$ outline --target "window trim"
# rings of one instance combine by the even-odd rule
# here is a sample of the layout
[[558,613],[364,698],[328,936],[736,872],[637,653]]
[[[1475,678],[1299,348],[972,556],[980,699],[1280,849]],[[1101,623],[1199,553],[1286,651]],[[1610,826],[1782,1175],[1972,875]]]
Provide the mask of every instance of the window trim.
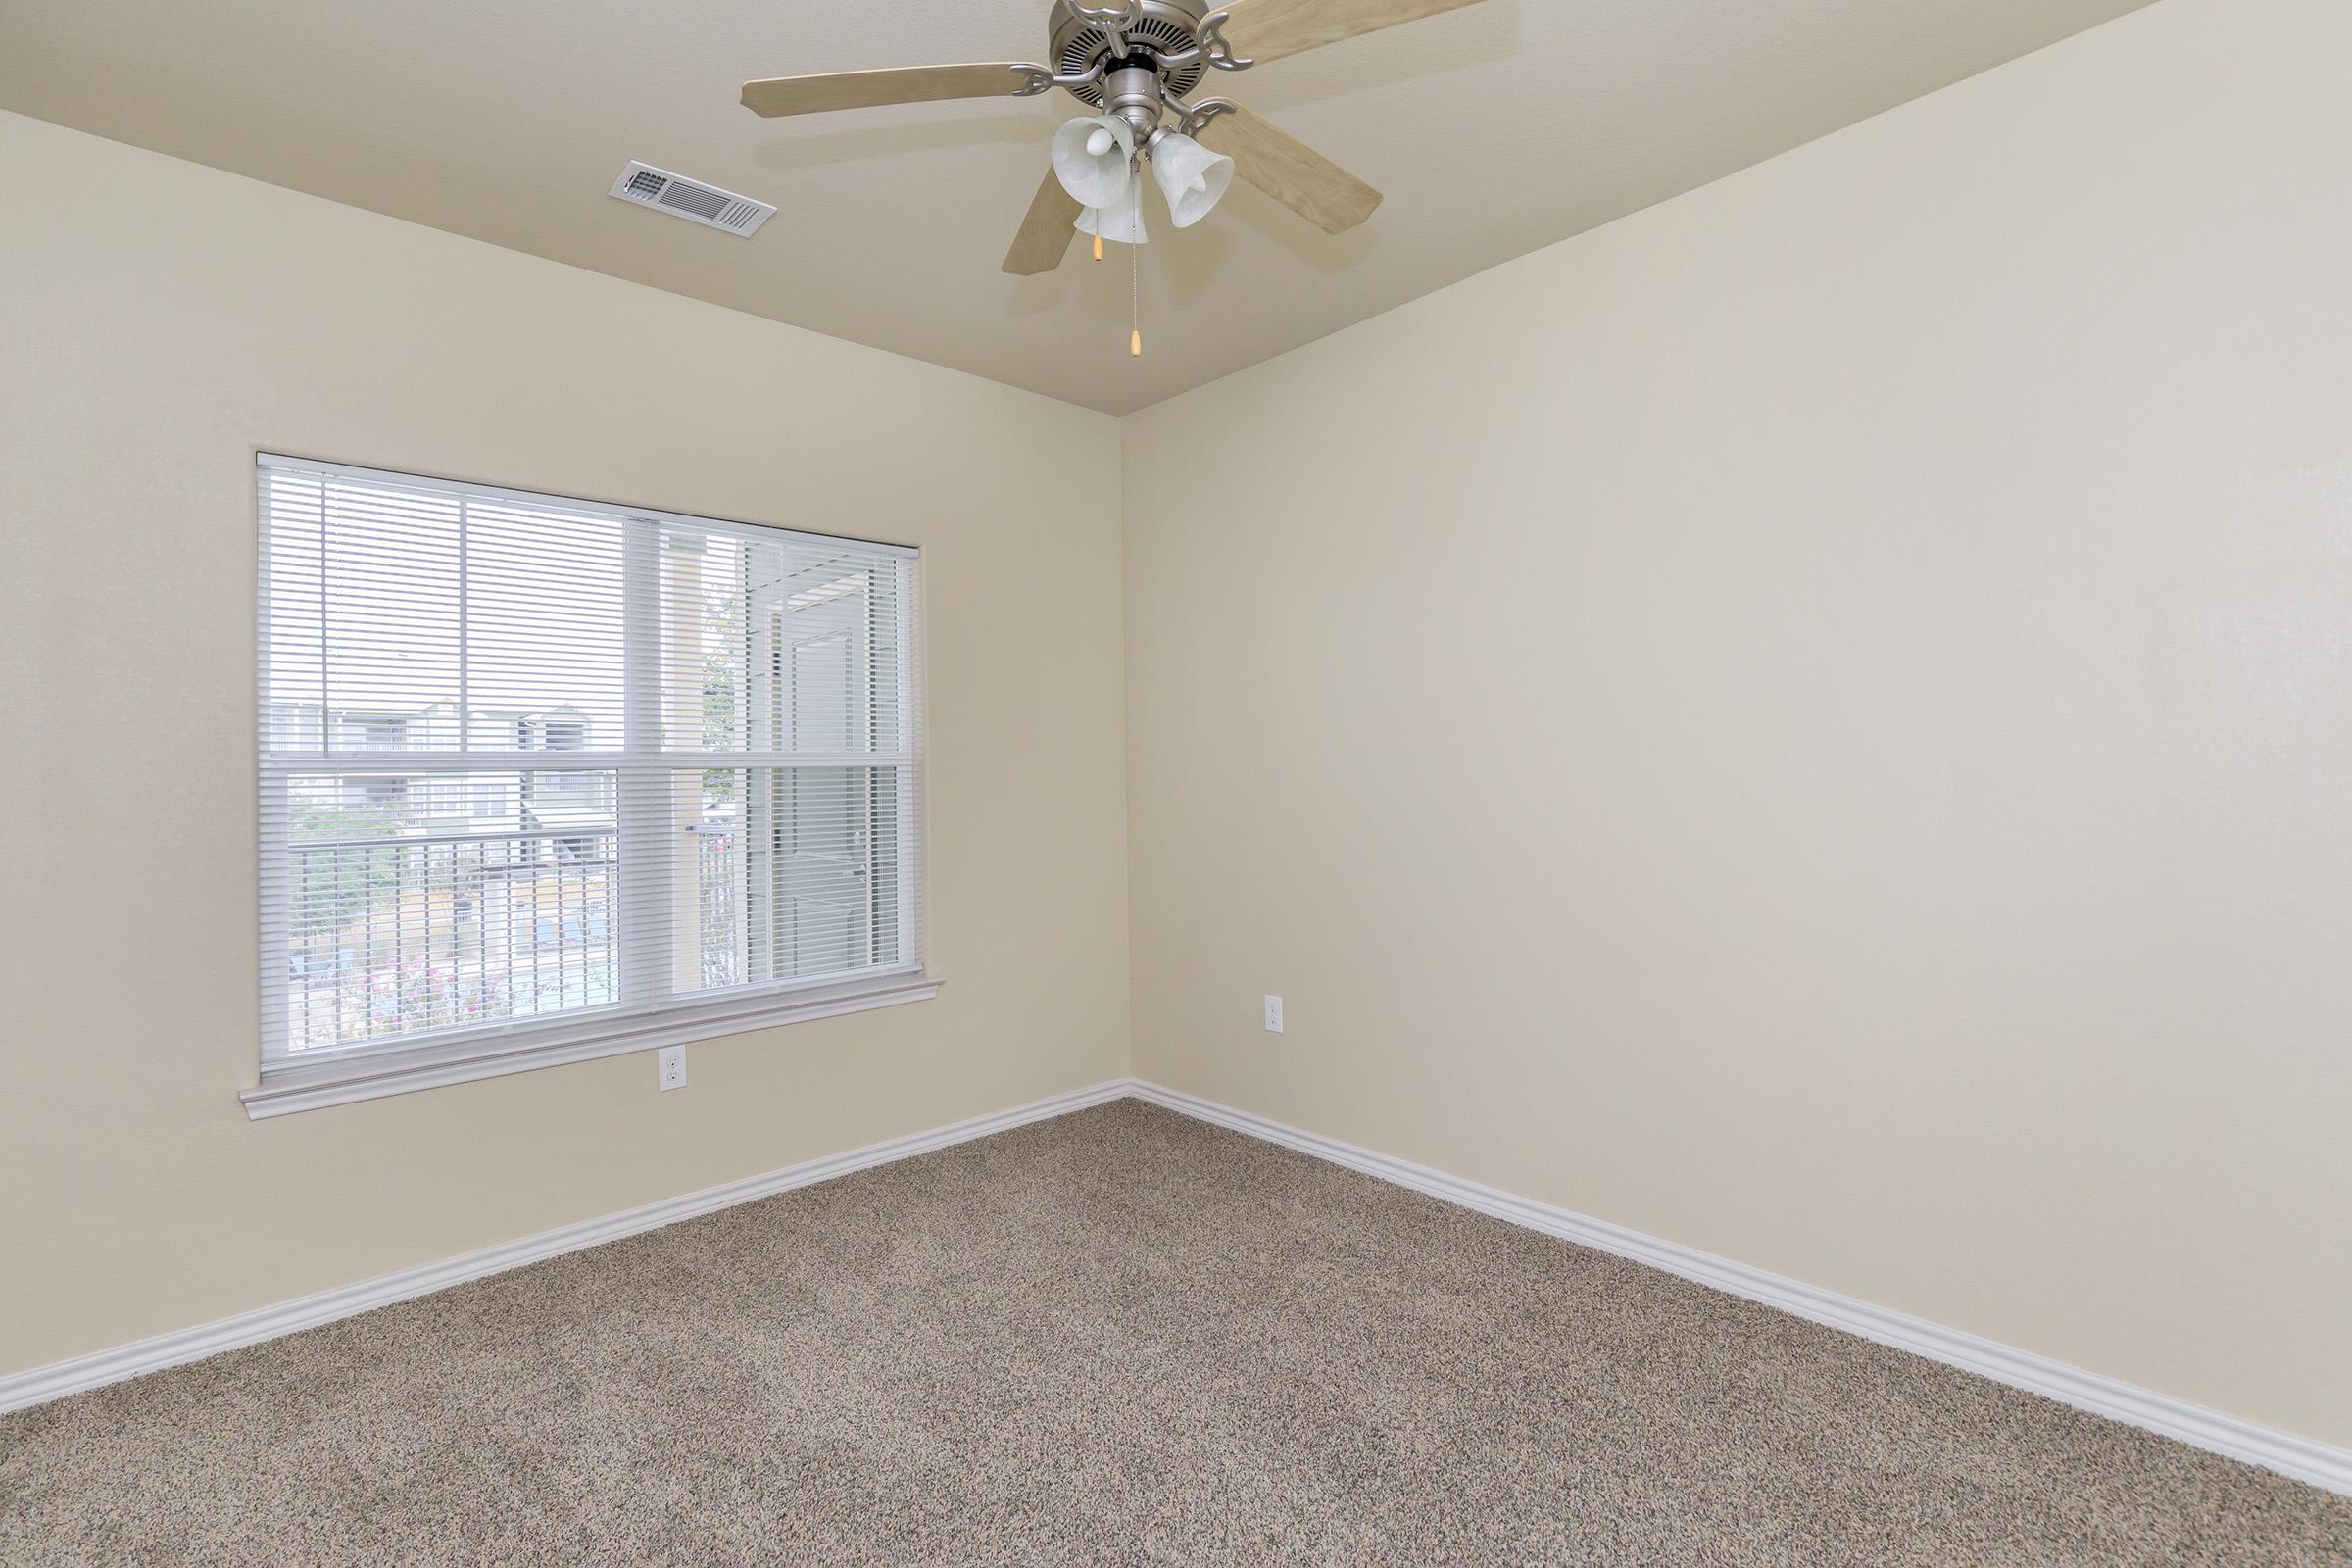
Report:
[[946,982],[912,967],[888,974],[860,973],[854,982],[799,983],[787,991],[754,1000],[734,997],[616,1017],[608,1014],[536,1029],[525,1041],[502,1045],[478,1039],[441,1040],[423,1046],[384,1048],[339,1060],[279,1066],[263,1073],[261,1085],[239,1092],[249,1118],[259,1120],[289,1113],[930,1000]]
[[[894,768],[910,781],[902,821],[916,847],[898,869],[906,960],[895,964],[695,994],[655,1004],[621,1003],[558,1015],[436,1033],[422,1041],[320,1048],[294,1059],[274,1055],[262,1040],[258,1085],[240,1090],[240,1102],[254,1119],[930,1000],[945,982],[927,971],[927,799],[921,792],[927,717],[919,697],[923,682],[919,572],[903,602],[900,708],[906,729],[904,750],[889,753],[697,752],[664,749],[641,721],[654,710],[642,690],[630,690],[627,710],[641,720],[617,751],[569,753],[595,771],[612,771],[624,813],[629,768],[841,766]],[[255,453],[257,514],[267,517],[266,473],[293,471],[600,514],[621,522],[683,527],[771,542],[781,538],[849,545],[920,564],[920,548],[307,459],[262,450]],[[258,867],[267,884],[272,853],[284,854],[284,781],[313,771],[347,773],[384,766],[412,775],[545,763],[545,751],[450,753],[270,750],[258,735],[256,794],[263,809]],[[257,586],[257,665],[267,688],[269,588],[266,564]],[[624,608],[624,650],[635,652],[644,616]],[[656,678],[643,660],[622,666],[631,685]],[[265,946],[272,940],[272,912],[265,902],[259,935]]]

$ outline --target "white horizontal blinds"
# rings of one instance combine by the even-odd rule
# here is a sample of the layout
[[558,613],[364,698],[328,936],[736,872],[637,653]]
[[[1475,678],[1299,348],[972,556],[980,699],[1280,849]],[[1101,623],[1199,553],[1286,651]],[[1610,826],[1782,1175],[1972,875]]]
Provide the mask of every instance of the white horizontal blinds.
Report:
[[621,745],[622,520],[433,488],[264,467],[263,484],[270,556],[265,746],[271,751],[333,754],[616,750]]
[[[614,903],[618,843],[611,821],[612,773],[433,773],[410,777],[341,774],[289,776],[284,782],[289,821],[279,902],[285,923],[284,963],[278,984],[283,1050],[288,1054],[406,1040],[434,1031],[514,1022],[619,1003]],[[558,796],[565,797],[562,823],[549,821]]]
[[264,485],[270,561],[266,745],[277,751],[395,752],[438,742],[454,744],[461,680],[457,627],[460,608],[460,505],[456,497],[352,486],[318,475],[265,474]]
[[512,1035],[604,1011],[628,1014],[741,993],[916,967],[914,560],[903,550],[264,457],[262,651],[263,1004],[266,1059],[283,1064],[329,1054]]
[[622,682],[623,522],[616,519],[473,499],[465,503],[465,674],[472,723],[466,736],[470,749],[600,752],[623,745]]
[[673,986],[762,985],[910,963],[915,801],[909,665],[913,563],[902,554],[853,542],[789,535],[765,536],[666,524],[660,554],[664,748],[709,754],[707,766],[674,774],[671,802],[677,830],[696,845],[696,867],[672,905]]
[[754,754],[899,754],[907,751],[903,628],[912,563],[902,556],[858,543],[792,535],[764,539],[671,524],[662,529],[663,687],[683,701],[663,718],[666,749]]
[[677,773],[680,801],[696,811],[693,929],[677,924],[677,986],[711,988],[810,978],[895,964],[907,947],[900,897],[901,871],[907,858],[901,839],[902,768],[757,767]]

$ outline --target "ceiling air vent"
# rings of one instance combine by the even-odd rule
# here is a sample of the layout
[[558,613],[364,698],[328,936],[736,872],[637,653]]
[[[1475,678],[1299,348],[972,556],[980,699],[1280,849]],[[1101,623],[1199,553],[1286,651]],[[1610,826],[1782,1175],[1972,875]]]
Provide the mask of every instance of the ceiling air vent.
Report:
[[610,191],[612,196],[653,207],[685,219],[742,236],[753,234],[776,210],[773,206],[691,180],[637,162],[631,162]]

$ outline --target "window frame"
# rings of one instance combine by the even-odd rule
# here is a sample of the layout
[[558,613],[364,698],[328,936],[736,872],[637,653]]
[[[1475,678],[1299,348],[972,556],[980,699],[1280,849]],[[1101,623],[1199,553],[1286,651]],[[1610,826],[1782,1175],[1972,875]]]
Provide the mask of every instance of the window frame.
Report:
[[[259,1083],[240,1094],[250,1117],[266,1116],[925,1000],[943,983],[926,969],[926,718],[924,714],[920,547],[751,523],[308,459],[263,450],[255,454],[257,570],[257,765],[261,1034]],[[317,751],[272,750],[269,474],[301,473],[608,517],[622,528],[621,743],[615,750],[346,751],[333,749],[329,712],[319,712]],[[286,989],[290,892],[289,780],[325,775],[421,776],[487,772],[609,772],[612,780],[618,887],[612,913],[619,997],[614,1003],[396,1039],[285,1051],[283,1006],[272,1007],[271,986]],[[895,794],[897,959],[891,963],[699,992],[673,992],[666,981],[647,988],[643,938],[623,930],[622,911],[643,898],[646,882],[670,875],[673,829],[665,800],[671,775],[703,768],[765,769],[858,768],[891,770]],[[893,752],[693,751],[662,744],[661,557],[664,526],[760,541],[847,545],[906,562],[896,604],[896,700],[902,747]]]

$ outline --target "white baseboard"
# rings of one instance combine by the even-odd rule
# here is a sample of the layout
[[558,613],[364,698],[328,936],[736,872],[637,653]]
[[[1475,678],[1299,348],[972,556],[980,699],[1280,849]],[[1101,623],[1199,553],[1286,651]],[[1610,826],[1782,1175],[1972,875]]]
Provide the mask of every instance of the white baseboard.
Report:
[[866,1168],[914,1156],[1124,1097],[1132,1091],[1130,1080],[1114,1080],[925,1132],[917,1133],[570,1226],[365,1282],[346,1286],[9,1376],[0,1377],[0,1412],[20,1408],[300,1331],[452,1286]]
[[1929,1321],[1858,1300],[1708,1253],[1298,1129],[1140,1080],[1131,1089],[1136,1097],[1192,1117],[1250,1135],[1519,1225],[1658,1268],[1701,1284],[2235,1459],[2334,1492],[2352,1495],[2352,1451],[2255,1424]]
[[1647,1264],[1699,1283],[2317,1486],[2352,1495],[2352,1452],[2255,1424],[1921,1319],[1143,1081],[1104,1082],[990,1115],[855,1150],[423,1266],[0,1378],[0,1413],[307,1329],[465,1282],[829,1179],[1131,1096],[1181,1113],[1284,1146],[1528,1228]]

